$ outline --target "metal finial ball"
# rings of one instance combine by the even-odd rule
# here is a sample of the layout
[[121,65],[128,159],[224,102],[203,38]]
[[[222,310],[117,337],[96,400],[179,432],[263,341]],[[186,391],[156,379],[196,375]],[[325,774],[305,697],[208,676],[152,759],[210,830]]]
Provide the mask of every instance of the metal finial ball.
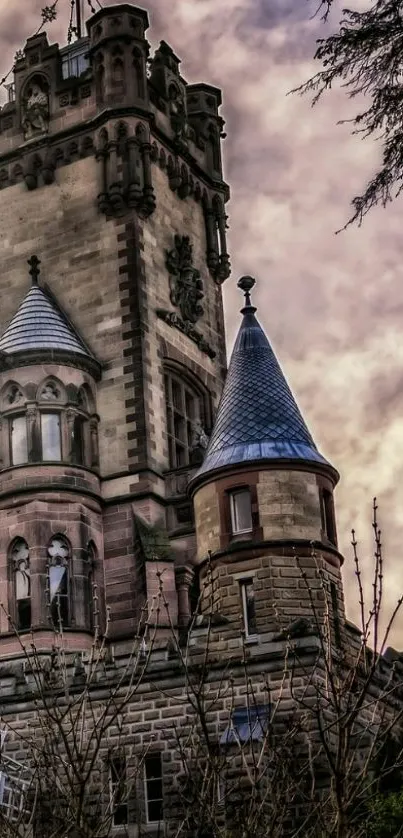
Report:
[[249,294],[251,290],[255,285],[256,281],[253,277],[246,275],[247,276],[242,276],[239,280],[237,284],[238,286],[245,294]]

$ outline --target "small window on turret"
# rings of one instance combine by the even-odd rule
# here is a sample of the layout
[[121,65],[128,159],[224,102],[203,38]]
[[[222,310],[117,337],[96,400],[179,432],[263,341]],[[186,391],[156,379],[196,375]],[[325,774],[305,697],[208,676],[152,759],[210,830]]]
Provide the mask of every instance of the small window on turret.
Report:
[[243,620],[245,635],[248,638],[257,634],[255,607],[255,600],[254,583],[253,578],[248,578],[240,580],[240,590],[243,615]]
[[233,535],[248,533],[252,531],[252,517],[251,496],[249,488],[241,488],[230,492],[231,531]]
[[331,543],[336,546],[337,542],[335,521],[333,497],[332,493],[327,489],[322,489],[320,492],[321,516],[322,522],[322,529],[324,534]]

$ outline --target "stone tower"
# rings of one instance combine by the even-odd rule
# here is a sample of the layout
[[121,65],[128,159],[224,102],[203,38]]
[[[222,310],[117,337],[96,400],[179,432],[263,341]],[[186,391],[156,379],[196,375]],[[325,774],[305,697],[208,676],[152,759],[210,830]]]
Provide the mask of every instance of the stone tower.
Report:
[[[87,23],[88,36],[60,50],[42,33],[29,39],[16,62],[9,102],[0,110],[0,221],[2,254],[0,332],[1,465],[0,478],[0,598],[5,607],[0,616],[0,655],[10,654],[16,648],[12,624],[23,633],[32,627],[41,646],[51,643],[51,623],[63,623],[67,644],[78,649],[90,643],[94,619],[104,624],[104,598],[110,612],[110,636],[117,641],[133,634],[144,601],[156,592],[155,559],[161,568],[174,622],[187,622],[195,540],[192,510],[186,491],[188,479],[201,462],[226,371],[221,285],[231,272],[226,244],[225,204],[230,194],[221,174],[221,92],[208,84],[188,85],[180,72],[180,60],[164,41],[150,60],[147,39],[148,13],[128,3],[101,8]],[[96,581],[99,606],[94,616],[88,604]]]
[[202,586],[204,610],[223,618],[219,633],[239,638],[241,630],[249,643],[262,642],[266,635],[272,639],[279,631],[308,633],[315,610],[319,615],[327,601],[335,643],[340,643],[342,627],[345,623],[341,572],[342,557],[338,551],[333,496],[339,474],[318,451],[298,408],[267,338],[255,316],[256,308],[251,304],[250,293],[255,281],[252,277],[243,277],[238,284],[247,297],[242,312],[243,318],[234,347],[224,388],[213,430],[203,463],[191,480],[190,487],[194,502],[199,564],[201,581],[206,578],[207,558],[210,553],[212,572],[209,583]]

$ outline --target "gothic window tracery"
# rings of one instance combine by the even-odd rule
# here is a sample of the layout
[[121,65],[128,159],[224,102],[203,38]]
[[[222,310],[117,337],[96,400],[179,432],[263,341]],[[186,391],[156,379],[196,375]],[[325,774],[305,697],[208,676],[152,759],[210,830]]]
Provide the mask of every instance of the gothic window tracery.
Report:
[[12,571],[14,579],[14,616],[17,629],[20,631],[28,630],[31,626],[31,587],[30,564],[29,550],[27,542],[22,538],[17,538],[13,543],[11,550],[11,555]]
[[43,401],[60,401],[61,395],[60,388],[52,381],[47,381],[43,386],[40,392],[39,398]]
[[70,589],[70,575],[69,571],[70,557],[70,547],[66,538],[60,534],[52,538],[48,547],[48,579],[49,601],[50,613],[51,621],[56,628],[69,626],[71,618]]
[[24,396],[22,391],[20,387],[16,384],[11,384],[6,395],[6,404],[11,405],[16,405],[22,403],[24,400]]

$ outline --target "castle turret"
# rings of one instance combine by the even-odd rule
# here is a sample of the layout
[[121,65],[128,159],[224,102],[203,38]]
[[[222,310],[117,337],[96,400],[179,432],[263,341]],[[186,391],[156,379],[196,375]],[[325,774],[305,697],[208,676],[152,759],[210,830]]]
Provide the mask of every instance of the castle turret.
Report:
[[66,316],[49,290],[39,286],[39,259],[33,255],[29,261],[32,284],[0,339],[0,549],[2,560],[1,589],[3,608],[0,618],[2,637],[1,653],[19,651],[19,643],[14,633],[35,632],[37,647],[49,646],[54,642],[53,629],[62,625],[73,648],[89,646],[94,625],[93,582],[97,584],[99,603],[103,601],[104,575],[100,558],[103,552],[101,521],[98,439],[98,416],[96,412],[96,383],[100,376],[101,366]]
[[214,591],[207,585],[204,607],[218,611],[238,630],[241,617],[247,637],[277,629],[302,616],[313,616],[306,583],[301,575],[301,567],[306,572],[314,597],[323,600],[322,577],[337,624],[343,607],[340,571],[342,559],[338,551],[333,499],[333,492],[339,474],[319,452],[307,427],[267,338],[255,316],[256,310],[249,298],[255,280],[244,276],[238,283],[246,298],[241,326],[234,346],[227,377],[214,426],[203,463],[191,481],[190,488],[194,501],[198,556],[202,579],[205,574],[206,558],[210,553],[213,567]]

